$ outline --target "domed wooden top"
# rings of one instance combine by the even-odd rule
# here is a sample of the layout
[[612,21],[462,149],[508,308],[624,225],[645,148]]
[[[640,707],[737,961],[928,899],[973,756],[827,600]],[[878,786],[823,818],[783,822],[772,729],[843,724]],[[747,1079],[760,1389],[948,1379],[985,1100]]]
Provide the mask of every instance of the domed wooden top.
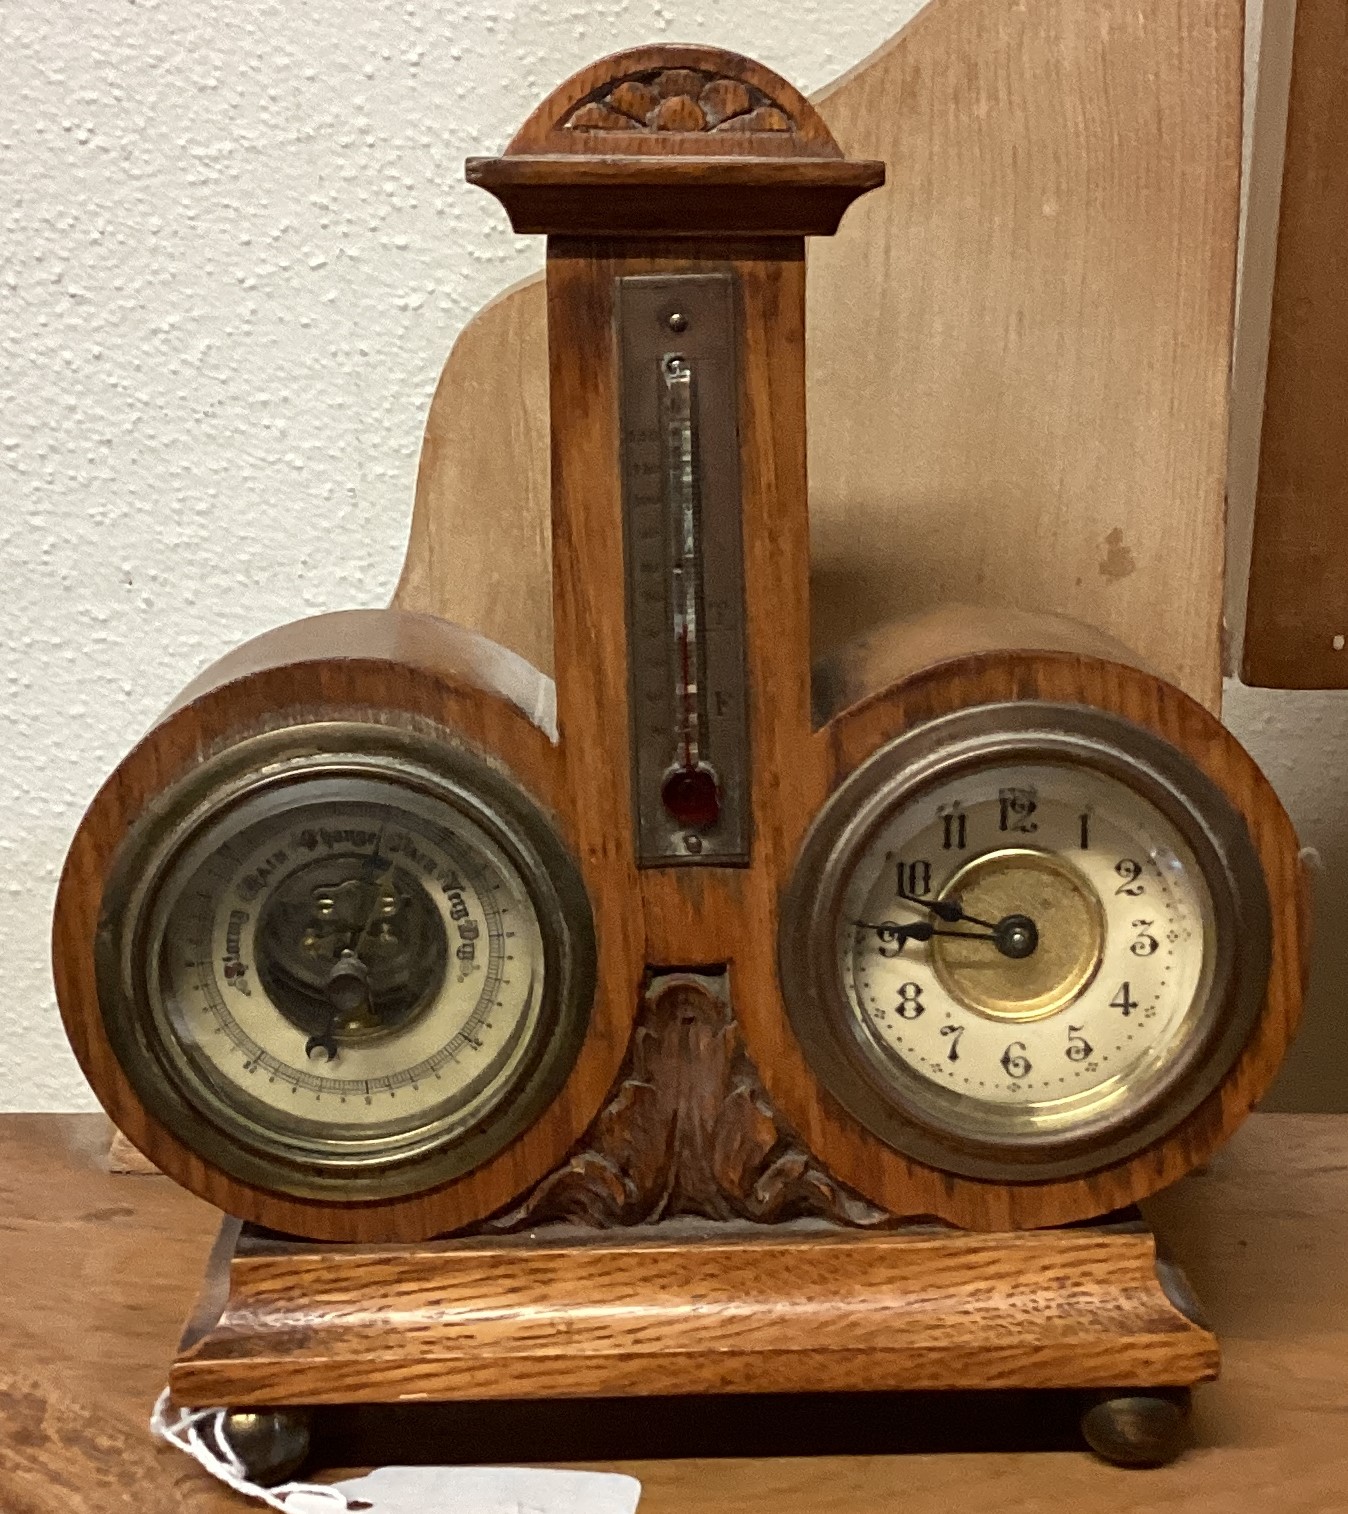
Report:
[[500,158],[469,159],[467,178],[501,198],[516,231],[600,235],[696,236],[709,234],[790,235],[832,234],[850,201],[885,179],[882,162],[848,162],[818,112],[798,90],[772,71],[740,54],[708,47],[662,46],[628,50],[603,59],[574,74],[535,109]]

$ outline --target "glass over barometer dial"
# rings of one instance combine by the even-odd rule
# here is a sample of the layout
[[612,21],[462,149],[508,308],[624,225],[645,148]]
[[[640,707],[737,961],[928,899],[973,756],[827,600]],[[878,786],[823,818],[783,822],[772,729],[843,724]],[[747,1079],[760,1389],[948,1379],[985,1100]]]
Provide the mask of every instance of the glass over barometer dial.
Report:
[[887,749],[837,794],[808,844],[784,925],[783,968],[794,1021],[825,1078],[844,1102],[902,1150],[969,1175],[1037,1178],[1092,1168],[1135,1148],[1191,1110],[1229,1066],[1252,1026],[1267,973],[1268,909],[1261,871],[1243,824],[1217,789],[1172,748],[1126,722],[1076,707],[1055,713],[1007,709],[966,714]]
[[319,751],[296,751],[297,738],[273,737],[201,775],[152,822],[111,890],[101,943],[105,1018],[126,1070],[150,1108],[188,1144],[234,1175],[282,1192],[354,1198],[412,1192],[481,1162],[538,1114],[572,1065],[587,1010],[593,945],[588,906],[573,866],[540,811],[502,775],[454,748],[327,729]]

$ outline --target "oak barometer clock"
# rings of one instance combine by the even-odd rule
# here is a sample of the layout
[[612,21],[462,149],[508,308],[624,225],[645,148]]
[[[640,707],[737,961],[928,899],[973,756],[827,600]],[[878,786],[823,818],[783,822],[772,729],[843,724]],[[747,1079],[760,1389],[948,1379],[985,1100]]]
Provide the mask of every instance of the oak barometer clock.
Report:
[[[98,794],[73,843],[56,911],[56,975],[70,1040],[109,1114],[163,1170],[241,1220],[220,1321],[185,1342],[172,1381],[184,1402],[288,1406],[371,1399],[1012,1386],[1101,1390],[1093,1442],[1119,1459],[1157,1459],[1173,1450],[1174,1395],[1215,1370],[1215,1343],[1138,1223],[1055,1228],[1120,1212],[1212,1155],[1267,1085],[1296,1025],[1302,968],[1302,890],[1295,836],[1267,781],[1213,715],[1096,630],[1053,616],[957,606],[909,620],[811,668],[804,407],[804,246],[883,180],[883,164],[847,159],[812,105],[768,69],[712,48],[658,48],[620,54],[579,73],[546,99],[499,158],[470,160],[468,177],[501,200],[516,230],[547,235],[555,683],[485,638],[428,615],[364,611],[285,626],[229,656],[184,693]],[[989,1282],[971,1302],[969,1267]]]

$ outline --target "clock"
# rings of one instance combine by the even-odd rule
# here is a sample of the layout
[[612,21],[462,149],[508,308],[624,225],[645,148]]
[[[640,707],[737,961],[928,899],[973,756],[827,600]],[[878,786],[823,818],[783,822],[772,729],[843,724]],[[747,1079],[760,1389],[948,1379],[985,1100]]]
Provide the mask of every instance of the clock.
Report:
[[767,1097],[828,1179],[880,1212],[993,1230],[1073,1222],[1134,1202],[1211,1153],[1266,1084],[1296,1021],[1301,895],[1294,836],[1267,782],[1220,723],[1104,634],[1056,617],[957,606],[906,623],[811,669],[803,444],[803,235],[831,235],[848,203],[880,182],[882,165],[846,160],[807,101],[756,64],[695,50],[635,54],[575,76],[533,114],[502,157],[470,161],[469,177],[499,197],[517,229],[548,232],[553,413],[556,684],[475,633],[395,610],[321,618],[269,633],[203,676],[121,765],[80,826],[57,903],[57,981],[72,1044],[113,1117],[170,1173],[244,1218],[318,1239],[411,1240],[493,1222],[575,1154],[609,1098],[621,1101],[649,994],[690,964],[714,983]]
[[1218,786],[1168,744],[1130,722],[1088,706],[1021,701],[960,711],[907,732],[868,758],[831,797],[813,824],[800,856],[781,927],[782,975],[793,1028],[830,1091],[869,1129],[904,1154],[965,1177],[1038,1182],[1088,1173],[1124,1159],[1183,1121],[1225,1079],[1257,1024],[1270,958],[1269,900],[1262,867],[1244,822]]
[[[606,58],[558,86],[500,156],[467,165],[521,231],[547,235],[555,682],[473,631],[396,609],[324,616],[267,633],[197,679],[117,767],[76,832],[57,899],[55,966],[62,1013],[79,1061],[113,1119],[169,1175],[241,1220],[219,1329],[192,1334],[172,1374],[185,1402],[290,1404],[378,1399],[959,1387],[985,1383],[990,1342],[1005,1386],[1185,1385],[1212,1371],[1214,1345],[1140,1232],[1056,1230],[1128,1207],[1209,1158],[1268,1086],[1298,1021],[1304,956],[1304,890],[1295,835],[1266,778],[1212,713],[1101,632],[1057,616],[960,605],[894,626],[818,666],[811,663],[805,404],[805,236],[832,236],[849,204],[884,181],[883,164],[847,159],[810,103],[760,64],[715,49],[655,47]],[[967,1270],[998,1281],[970,1303]]]

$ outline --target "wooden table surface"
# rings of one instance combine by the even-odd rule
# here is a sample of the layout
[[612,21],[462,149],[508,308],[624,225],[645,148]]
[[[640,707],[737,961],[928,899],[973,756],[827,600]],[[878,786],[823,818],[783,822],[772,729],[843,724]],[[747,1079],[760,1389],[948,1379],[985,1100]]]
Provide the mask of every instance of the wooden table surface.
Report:
[[[723,1402],[694,1401],[679,1415],[664,1407],[643,1422],[640,1402],[589,1418],[491,1413],[398,1423],[396,1455],[421,1460],[565,1459],[569,1445],[612,1458],[660,1443],[663,1459],[586,1462],[631,1472],[643,1482],[642,1514],[848,1514],[895,1509],[914,1514],[964,1508],[1016,1511],[1348,1511],[1348,1116],[1263,1115],[1252,1119],[1210,1170],[1182,1182],[1150,1206],[1153,1220],[1186,1270],[1225,1344],[1224,1377],[1195,1393],[1196,1448],[1171,1468],[1143,1473],[1113,1469],[1070,1447],[1064,1415],[1036,1399],[893,1398],[863,1409],[844,1401],[735,1409]],[[8,1116],[0,1125],[0,1514],[206,1514],[255,1507],[217,1485],[180,1454],[152,1443],[145,1424],[198,1284],[218,1216],[162,1177],[112,1176],[105,1171],[107,1124],[93,1116]],[[329,1456],[352,1463],[369,1449],[369,1416],[329,1431]],[[758,1456],[712,1454],[749,1446],[789,1453]]]

